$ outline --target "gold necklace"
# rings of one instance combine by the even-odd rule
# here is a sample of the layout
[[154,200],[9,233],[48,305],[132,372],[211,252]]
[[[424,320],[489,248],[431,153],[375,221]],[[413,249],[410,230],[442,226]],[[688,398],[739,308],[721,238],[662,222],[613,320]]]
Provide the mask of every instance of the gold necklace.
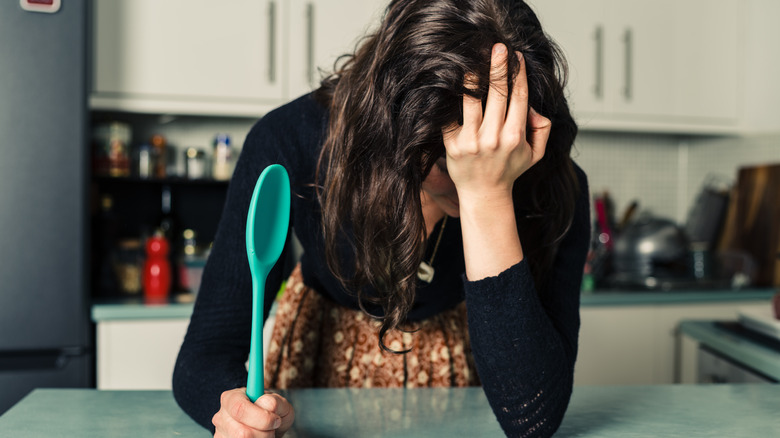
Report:
[[438,235],[431,257],[428,262],[422,261],[418,267],[417,271],[417,275],[419,279],[427,283],[431,283],[433,279],[435,272],[434,268],[432,266],[434,260],[446,225],[448,216],[445,215],[440,228]]

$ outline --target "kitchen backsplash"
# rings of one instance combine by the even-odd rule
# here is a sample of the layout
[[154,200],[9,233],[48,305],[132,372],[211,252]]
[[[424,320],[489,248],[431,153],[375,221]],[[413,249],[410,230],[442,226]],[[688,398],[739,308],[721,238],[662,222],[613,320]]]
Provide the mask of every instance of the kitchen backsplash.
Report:
[[656,215],[673,219],[677,219],[678,201],[677,190],[680,177],[678,154],[679,137],[666,135],[580,132],[576,141],[573,157],[588,175],[590,188],[592,194],[608,191],[615,204],[615,212],[619,216],[633,200],[638,200],[640,211],[649,210]]
[[608,190],[614,201],[617,214],[621,214],[632,200],[637,200],[641,210],[650,210],[656,215],[684,223],[689,209],[706,180],[711,176],[733,183],[741,166],[768,163],[780,163],[780,133],[746,137],[694,137],[671,135],[581,132],[577,139],[573,153],[575,159],[588,175],[592,194]]
[[744,166],[750,166],[764,164],[780,164],[780,133],[737,138],[694,139],[687,141],[687,182],[688,190],[684,197],[685,205],[689,205],[693,202],[702,182],[709,172],[728,176],[733,184],[737,177],[737,169]]

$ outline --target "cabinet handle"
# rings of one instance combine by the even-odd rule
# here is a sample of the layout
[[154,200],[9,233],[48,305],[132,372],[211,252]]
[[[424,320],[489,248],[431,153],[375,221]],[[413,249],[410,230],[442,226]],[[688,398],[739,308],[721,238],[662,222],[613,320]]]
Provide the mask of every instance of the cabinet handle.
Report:
[[623,40],[625,49],[625,84],[623,92],[625,99],[628,101],[632,100],[633,94],[633,36],[632,31],[630,28],[625,31]]
[[603,27],[600,25],[596,27],[594,34],[595,46],[595,83],[593,89],[595,97],[599,100],[603,98],[603,40],[604,42],[603,33]]
[[307,31],[306,36],[307,42],[306,63],[307,61],[306,76],[309,85],[313,87],[314,81],[314,28],[315,12],[313,3],[309,2],[306,6],[306,17]]
[[276,2],[270,1],[268,9],[268,26],[269,32],[268,71],[268,79],[270,83],[275,83],[276,79]]

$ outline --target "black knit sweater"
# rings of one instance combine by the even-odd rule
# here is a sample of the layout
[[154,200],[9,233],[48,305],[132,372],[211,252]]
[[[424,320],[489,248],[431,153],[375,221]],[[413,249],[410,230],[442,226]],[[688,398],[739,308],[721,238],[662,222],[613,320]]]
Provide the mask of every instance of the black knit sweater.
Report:
[[[580,187],[573,224],[561,244],[546,288],[537,292],[528,264],[524,260],[497,276],[473,282],[466,281],[460,223],[452,217],[445,230],[435,262],[436,276],[430,285],[421,283],[409,320],[419,320],[455,306],[465,298],[473,353],[484,391],[501,426],[508,436],[549,436],[558,428],[570,399],[579,325],[579,296],[581,276],[590,238],[589,202],[585,174],[577,167]],[[345,292],[324,263],[323,240],[320,231],[320,208],[313,189],[315,167],[327,124],[327,111],[308,94],[269,113],[256,124],[247,137],[232,179],[213,248],[206,267],[187,334],[178,357],[173,376],[174,395],[181,408],[203,426],[213,431],[211,418],[219,409],[220,394],[224,391],[246,385],[251,317],[252,288],[245,247],[245,226],[249,202],[256,180],[267,165],[278,162],[289,171],[292,188],[291,225],[304,249],[301,264],[305,283],[341,305],[358,308],[354,296]],[[282,263],[278,263],[267,278],[265,316],[283,279]]]

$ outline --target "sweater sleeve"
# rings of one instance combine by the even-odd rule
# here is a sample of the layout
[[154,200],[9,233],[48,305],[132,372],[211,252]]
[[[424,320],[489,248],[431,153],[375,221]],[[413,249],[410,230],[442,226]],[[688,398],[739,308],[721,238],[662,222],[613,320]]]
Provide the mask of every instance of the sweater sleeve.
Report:
[[528,265],[525,260],[496,276],[465,284],[469,329],[474,357],[486,396],[504,432],[510,437],[550,437],[561,423],[571,395],[579,325],[579,303],[582,272],[590,241],[589,197],[585,175],[578,169],[580,180],[580,194],[576,203],[574,220],[559,248],[547,285],[538,294]]
[[[251,328],[252,286],[245,246],[245,233],[248,207],[257,178],[267,165],[279,162],[290,171],[290,163],[283,158],[283,136],[280,132],[280,125],[274,114],[270,113],[254,126],[247,137],[230,183],[212,250],[207,262],[189,326],[175,365],[172,384],[174,396],[181,408],[197,422],[214,433],[211,417],[220,409],[220,394],[226,390],[246,386],[247,373],[245,364],[248,358]],[[264,309],[266,318],[282,279],[284,253],[267,278]]]

